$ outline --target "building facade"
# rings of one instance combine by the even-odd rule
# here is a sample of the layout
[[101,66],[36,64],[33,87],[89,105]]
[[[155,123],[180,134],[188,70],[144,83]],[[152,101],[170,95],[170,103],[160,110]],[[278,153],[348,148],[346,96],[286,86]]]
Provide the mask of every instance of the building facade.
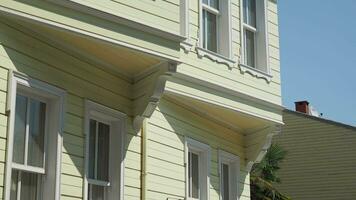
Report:
[[278,133],[282,120],[277,2],[273,0],[143,0],[138,1],[120,0],[43,0],[26,1],[18,0],[0,0],[0,199],[9,200],[17,199],[36,200],[43,199],[82,200],[195,199],[205,200],[250,199],[249,172],[252,164],[261,160],[274,135]]
[[285,125],[282,128],[282,133],[274,138],[273,141],[279,144],[287,153],[285,160],[280,164],[281,169],[278,171],[278,175],[281,179],[281,183],[275,186],[283,193],[295,200],[310,200],[319,199],[330,200],[341,199],[350,200],[355,198],[356,194],[356,183],[355,179],[356,173],[356,163],[354,156],[356,153],[356,127],[351,126],[303,113],[302,112],[308,112],[308,109],[301,109],[302,113],[289,110],[285,110],[283,116]]

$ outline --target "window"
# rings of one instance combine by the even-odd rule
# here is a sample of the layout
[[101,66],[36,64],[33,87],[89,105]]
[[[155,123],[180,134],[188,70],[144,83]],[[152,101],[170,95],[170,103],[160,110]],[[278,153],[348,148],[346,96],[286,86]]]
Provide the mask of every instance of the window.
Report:
[[59,199],[59,190],[58,192],[59,183],[60,167],[57,166],[60,164],[61,142],[61,130],[64,93],[62,90],[41,82],[25,77],[15,75],[12,79],[10,99],[11,105],[9,105],[10,113],[9,145],[7,156],[7,164],[5,185],[5,200],[25,200]]
[[242,20],[242,41],[243,51],[241,52],[242,56],[242,64],[243,64],[249,67],[257,69],[262,71],[267,72],[267,45],[266,22],[265,0],[242,0]]
[[208,200],[209,194],[209,185],[210,151],[210,147],[207,145],[191,139],[187,138],[186,141],[186,154],[187,152],[186,161],[187,170],[186,187],[186,195],[187,199],[194,200]]
[[200,27],[201,33],[200,38],[201,36],[201,47],[204,49],[214,53],[217,53],[229,59],[231,58],[231,27],[230,4],[230,0],[201,0],[201,22]]
[[239,163],[239,158],[236,156],[230,153],[220,150],[219,151],[219,155],[220,187],[220,199],[223,200],[234,200],[238,199],[238,185]]
[[95,103],[88,101],[86,103],[86,121],[87,145],[86,160],[85,199],[90,200],[111,200],[122,199],[123,173],[123,146],[125,127],[125,115],[116,111]]
[[218,47],[217,38],[217,33],[218,35],[217,26],[217,21],[220,13],[219,12],[219,0],[203,0],[203,31],[203,48],[207,49],[214,52],[217,52],[217,45]]
[[199,158],[199,153],[195,153],[190,151],[188,157],[188,174],[189,180],[188,178],[189,184],[189,189],[188,187],[189,192],[189,196],[190,198],[199,199]]

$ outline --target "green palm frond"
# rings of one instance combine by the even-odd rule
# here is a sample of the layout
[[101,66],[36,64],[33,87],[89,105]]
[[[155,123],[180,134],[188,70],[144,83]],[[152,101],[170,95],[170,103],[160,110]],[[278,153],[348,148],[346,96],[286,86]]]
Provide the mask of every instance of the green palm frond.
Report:
[[254,165],[252,169],[250,177],[251,181],[251,200],[292,200],[289,197],[279,192],[273,185],[273,183],[280,183],[280,178],[278,177],[276,172],[280,169],[279,165],[285,157],[287,153],[282,147],[276,144],[272,144],[265,156],[263,160],[259,163]]

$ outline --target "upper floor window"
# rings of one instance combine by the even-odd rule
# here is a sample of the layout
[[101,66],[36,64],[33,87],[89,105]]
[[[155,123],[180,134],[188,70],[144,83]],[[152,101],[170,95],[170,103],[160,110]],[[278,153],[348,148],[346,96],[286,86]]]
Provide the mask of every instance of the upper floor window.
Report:
[[124,115],[116,111],[93,102],[87,101],[86,104],[86,130],[87,134],[86,171],[85,182],[86,200],[111,200],[122,199],[123,177],[122,178],[123,170],[123,146],[125,127]]
[[210,182],[209,184],[210,152],[210,147],[207,145],[191,139],[187,138],[186,141],[186,151],[187,155],[186,160],[187,167],[186,182],[186,189],[187,187],[186,195],[186,199],[191,200],[208,200],[209,196],[209,188]]
[[242,46],[243,51],[241,52],[242,56],[242,64],[262,71],[267,72],[267,58],[267,44],[266,11],[265,7],[266,3],[265,0],[242,0]]
[[200,19],[201,17],[200,28],[200,38],[201,42],[200,44],[202,48],[211,52],[216,53],[228,58],[231,58],[231,31],[230,0],[201,0],[201,12]]
[[59,186],[59,168],[60,160],[62,114],[63,98],[64,92],[47,84],[27,78],[14,77],[12,86],[11,105],[10,127],[6,177],[6,192],[5,199],[16,200],[24,199],[31,200],[54,199],[59,199],[59,193],[57,189]]
[[217,48],[218,44],[217,37],[218,33],[217,26],[217,22],[220,14],[219,9],[219,0],[203,0],[203,20],[203,31],[202,29],[203,35],[203,48],[207,49],[214,52],[217,52]]

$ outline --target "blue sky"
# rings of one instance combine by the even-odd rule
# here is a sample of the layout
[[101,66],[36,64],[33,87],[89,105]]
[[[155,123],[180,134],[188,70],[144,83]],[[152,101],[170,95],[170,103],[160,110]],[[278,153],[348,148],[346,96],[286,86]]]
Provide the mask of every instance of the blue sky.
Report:
[[287,108],[294,109],[294,101],[301,100],[308,100],[319,112],[323,113],[323,117],[333,120],[356,126],[356,0],[279,0],[279,15],[281,55],[282,89],[283,103]]

